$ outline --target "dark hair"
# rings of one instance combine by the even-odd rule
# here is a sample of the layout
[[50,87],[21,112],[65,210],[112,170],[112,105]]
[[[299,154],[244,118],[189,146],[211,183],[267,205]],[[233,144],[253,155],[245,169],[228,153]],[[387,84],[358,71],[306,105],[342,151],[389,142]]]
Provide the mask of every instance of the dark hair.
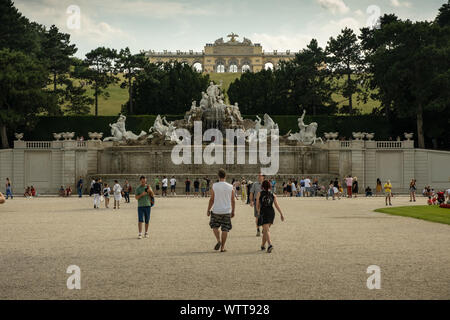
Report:
[[220,179],[224,179],[226,176],[226,172],[222,167],[220,170],[219,168],[218,175]]
[[139,180],[145,179],[145,176],[142,175]]
[[262,183],[262,188],[266,191],[267,191],[271,189],[271,185],[269,181],[268,180],[264,180]]
[[115,183],[118,183],[118,180],[114,180]]

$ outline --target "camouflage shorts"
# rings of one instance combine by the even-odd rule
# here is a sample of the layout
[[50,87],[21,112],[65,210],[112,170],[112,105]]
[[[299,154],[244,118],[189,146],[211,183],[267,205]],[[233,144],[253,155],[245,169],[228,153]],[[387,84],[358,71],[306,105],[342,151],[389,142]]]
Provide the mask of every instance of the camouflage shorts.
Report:
[[229,232],[232,228],[231,218],[231,214],[217,214],[211,213],[210,219],[210,223],[209,224],[212,229],[215,229],[220,227],[222,231]]

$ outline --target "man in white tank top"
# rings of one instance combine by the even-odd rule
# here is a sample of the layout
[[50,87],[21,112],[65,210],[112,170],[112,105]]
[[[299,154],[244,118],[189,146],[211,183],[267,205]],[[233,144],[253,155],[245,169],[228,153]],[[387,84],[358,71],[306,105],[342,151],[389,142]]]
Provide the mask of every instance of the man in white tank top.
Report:
[[[232,229],[231,218],[233,218],[235,214],[235,192],[233,186],[225,181],[226,173],[224,169],[220,169],[218,173],[219,178],[219,182],[213,184],[207,211],[207,216],[210,217],[210,226],[213,230],[217,243],[213,250],[220,250],[221,252],[225,252],[225,245],[228,233]],[[219,228],[221,228],[222,233],[220,234]]]

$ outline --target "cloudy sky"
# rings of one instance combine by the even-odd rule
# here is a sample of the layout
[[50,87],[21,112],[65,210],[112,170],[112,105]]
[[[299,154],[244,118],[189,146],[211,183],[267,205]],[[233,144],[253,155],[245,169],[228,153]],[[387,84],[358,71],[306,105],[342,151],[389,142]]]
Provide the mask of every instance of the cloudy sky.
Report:
[[341,29],[347,26],[356,30],[367,25],[378,15],[393,13],[404,19],[419,20],[433,20],[445,0],[219,0],[16,0],[15,5],[29,19],[48,26],[54,24],[63,31],[71,34],[72,41],[80,49],[76,56],[83,57],[85,53],[99,46],[105,46],[118,49],[128,46],[134,53],[143,50],[188,50],[201,51],[204,45],[234,32],[257,43],[261,43],[265,51],[282,50],[299,51],[313,38],[318,39],[319,43],[324,46],[329,38],[338,34]]

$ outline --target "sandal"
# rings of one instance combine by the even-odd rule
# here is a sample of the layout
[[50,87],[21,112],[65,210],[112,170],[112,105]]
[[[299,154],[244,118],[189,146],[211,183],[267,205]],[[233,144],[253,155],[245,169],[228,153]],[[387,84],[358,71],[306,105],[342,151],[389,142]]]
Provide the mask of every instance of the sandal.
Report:
[[220,249],[221,245],[221,242],[219,242],[215,245],[214,250],[216,250],[216,251]]
[[225,249],[221,249],[220,252],[223,252],[221,253],[226,252],[228,251]]
[[273,251],[273,247],[274,246],[270,245],[267,250],[267,253],[271,253]]

